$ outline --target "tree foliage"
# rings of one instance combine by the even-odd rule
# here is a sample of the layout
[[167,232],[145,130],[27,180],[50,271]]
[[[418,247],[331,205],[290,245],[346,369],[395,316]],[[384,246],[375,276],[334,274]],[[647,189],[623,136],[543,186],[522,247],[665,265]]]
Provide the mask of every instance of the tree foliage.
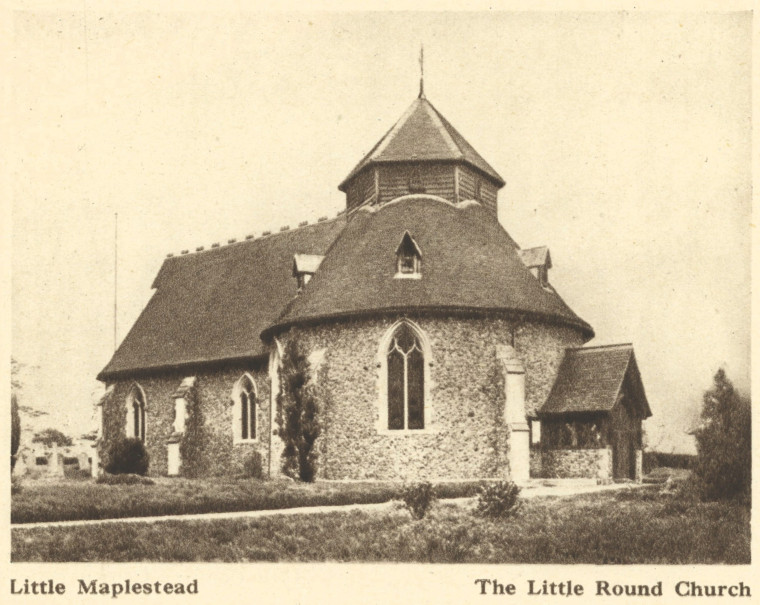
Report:
[[16,392],[12,392],[11,397],[11,471],[14,468],[18,451],[20,444],[20,436],[21,432],[20,417]]
[[16,393],[22,391],[22,385],[20,377],[21,370],[23,365],[13,357],[11,357],[11,386],[12,392]]
[[712,500],[736,497],[749,497],[751,490],[751,406],[749,398],[740,395],[726,375],[724,370],[720,369],[715,375],[713,387],[704,393],[700,425],[696,432],[698,457],[695,470],[695,474],[703,499]]
[[71,438],[60,431],[60,430],[52,428],[47,428],[33,435],[32,443],[41,443],[47,447],[52,447],[54,444],[60,447],[66,447],[71,446],[73,442]]
[[276,418],[280,436],[284,444],[282,459],[282,471],[288,476],[306,482],[314,481],[317,469],[317,453],[313,447],[321,431],[319,396],[319,392],[311,377],[311,368],[307,357],[298,339],[294,336],[289,339],[282,356],[280,371],[280,391],[277,397],[277,409]]

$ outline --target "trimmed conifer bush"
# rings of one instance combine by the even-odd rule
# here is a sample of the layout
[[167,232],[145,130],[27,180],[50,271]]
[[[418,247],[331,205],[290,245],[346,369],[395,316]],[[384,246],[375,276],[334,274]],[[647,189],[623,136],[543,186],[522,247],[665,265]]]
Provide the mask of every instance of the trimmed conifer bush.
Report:
[[109,461],[105,468],[106,472],[113,475],[124,474],[146,475],[149,465],[149,456],[141,440],[136,438],[123,438],[116,441],[111,448],[109,452]]

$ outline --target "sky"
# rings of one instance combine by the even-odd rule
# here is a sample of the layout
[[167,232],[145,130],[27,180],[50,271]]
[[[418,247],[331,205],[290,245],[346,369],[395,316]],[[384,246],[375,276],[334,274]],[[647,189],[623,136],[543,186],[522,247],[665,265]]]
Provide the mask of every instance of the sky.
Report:
[[691,451],[686,431],[696,420],[702,395],[720,366],[742,391],[749,391],[750,357],[751,83],[751,15],[747,13],[531,13],[395,13],[97,12],[14,13],[11,63],[12,207],[12,354],[22,365],[23,403],[50,413],[38,421],[77,435],[95,428],[92,407],[103,387],[94,379],[114,350],[115,213],[118,217],[117,341],[122,339],[151,296],[150,285],[166,254],[337,214],[346,202],[336,186],[413,101],[418,92],[420,43],[425,47],[425,89],[428,99],[508,182],[500,194],[499,220],[522,247],[548,245],[554,262],[549,279],[570,306],[596,329],[594,344],[632,342],[654,416],[646,424],[651,445],[662,451]]

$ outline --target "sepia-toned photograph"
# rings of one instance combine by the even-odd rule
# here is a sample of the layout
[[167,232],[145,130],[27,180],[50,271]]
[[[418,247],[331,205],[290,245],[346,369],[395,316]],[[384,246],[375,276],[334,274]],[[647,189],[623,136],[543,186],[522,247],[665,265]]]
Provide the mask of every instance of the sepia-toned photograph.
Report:
[[[98,9],[18,11],[11,13],[11,254],[10,595],[59,594],[56,579],[14,573],[20,563],[334,563],[739,566],[751,564],[751,408],[752,12],[381,12],[125,11]],[[700,574],[627,585],[608,581],[554,583],[534,575],[516,587],[491,574],[471,576],[470,595],[750,597],[749,575],[720,586],[700,581]],[[199,580],[121,573],[116,584],[84,572],[60,585],[67,596],[198,595]]]

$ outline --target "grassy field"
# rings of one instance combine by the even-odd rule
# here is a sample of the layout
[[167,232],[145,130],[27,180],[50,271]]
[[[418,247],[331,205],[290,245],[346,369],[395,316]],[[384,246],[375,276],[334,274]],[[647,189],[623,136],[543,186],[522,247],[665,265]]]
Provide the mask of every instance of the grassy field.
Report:
[[656,487],[619,492],[603,492],[565,498],[539,498],[525,500],[517,516],[503,520],[485,520],[472,515],[471,505],[439,502],[426,518],[415,522],[401,504],[388,512],[354,512],[201,522],[168,521],[157,524],[116,524],[70,528],[12,530],[12,561],[382,561],[450,563],[459,562],[499,563],[612,564],[745,564],[750,562],[750,508],[736,503],[702,503],[663,493]]
[[[292,508],[292,507],[386,502],[400,497],[401,485],[388,482],[336,483],[321,482],[306,484],[289,481],[266,482],[241,479],[205,479],[155,478],[155,485],[105,485],[86,480],[49,482],[26,481],[21,492],[12,496],[11,523],[25,523],[47,521],[97,519]],[[442,498],[469,496],[477,492],[480,482],[444,483],[436,486],[437,495]]]

